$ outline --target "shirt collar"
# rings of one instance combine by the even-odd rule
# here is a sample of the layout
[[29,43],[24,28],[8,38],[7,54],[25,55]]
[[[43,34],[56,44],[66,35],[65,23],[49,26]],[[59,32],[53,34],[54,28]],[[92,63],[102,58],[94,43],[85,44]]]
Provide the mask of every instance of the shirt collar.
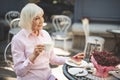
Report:
[[[33,36],[32,33],[33,32],[30,32],[24,29],[25,36],[28,37]],[[42,36],[43,38],[43,30],[39,31],[39,36]]]

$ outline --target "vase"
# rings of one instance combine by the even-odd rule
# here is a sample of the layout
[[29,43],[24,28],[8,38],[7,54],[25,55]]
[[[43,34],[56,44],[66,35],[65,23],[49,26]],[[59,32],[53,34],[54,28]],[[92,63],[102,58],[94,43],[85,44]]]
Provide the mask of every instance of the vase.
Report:
[[108,73],[110,70],[114,70],[116,68],[113,66],[103,66],[98,64],[96,60],[95,60],[93,56],[91,56],[91,61],[96,69],[96,71],[95,75],[99,77],[103,77],[104,78],[109,76],[109,73]]

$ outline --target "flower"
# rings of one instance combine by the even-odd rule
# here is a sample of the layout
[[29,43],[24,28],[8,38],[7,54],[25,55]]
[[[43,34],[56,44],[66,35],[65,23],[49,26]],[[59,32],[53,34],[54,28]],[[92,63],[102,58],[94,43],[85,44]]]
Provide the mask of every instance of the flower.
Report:
[[92,54],[98,64],[102,66],[118,66],[116,65],[120,64],[120,60],[117,56],[113,56],[115,55],[111,52],[105,51],[93,51]]

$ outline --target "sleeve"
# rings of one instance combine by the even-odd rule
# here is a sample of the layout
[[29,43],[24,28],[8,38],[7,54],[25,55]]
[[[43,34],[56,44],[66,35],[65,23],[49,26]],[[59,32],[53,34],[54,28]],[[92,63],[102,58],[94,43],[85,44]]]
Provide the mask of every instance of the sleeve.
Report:
[[25,48],[24,45],[20,40],[14,39],[13,41],[12,39],[11,48],[13,58],[14,66],[14,70],[17,76],[22,76],[26,75],[29,70],[30,70],[32,65],[33,65],[32,62],[29,62],[31,61],[27,58],[26,57],[24,51]]
[[65,62],[68,58],[69,57],[57,56],[54,52],[53,50],[50,54],[50,63],[52,64],[61,65],[65,63]]

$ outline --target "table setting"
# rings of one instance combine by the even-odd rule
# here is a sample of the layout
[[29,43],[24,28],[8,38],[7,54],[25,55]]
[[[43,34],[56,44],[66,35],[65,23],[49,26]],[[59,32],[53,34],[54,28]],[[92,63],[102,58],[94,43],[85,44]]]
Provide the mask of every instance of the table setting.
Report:
[[[76,63],[73,61],[70,60],[74,58],[72,58],[71,57],[67,59],[63,67],[63,72],[66,77],[71,80],[97,80],[95,79],[99,80],[103,79],[108,80],[119,80],[120,79],[119,75],[120,77],[120,71],[117,70],[119,69],[112,69],[110,68],[109,72],[108,70],[108,75],[106,76],[100,76],[102,75],[99,76],[97,75],[98,71],[97,73],[97,68],[96,68],[94,63],[92,61],[88,62],[83,59],[80,60],[80,63]],[[103,74],[105,73],[100,73]]]
[[[80,59],[80,61],[76,59],[76,62],[72,60],[74,59],[75,57],[74,58],[73,57],[72,58],[71,57],[66,60],[65,64],[67,66],[66,69],[68,74],[69,74],[75,78],[75,80],[77,79],[87,79],[84,77],[87,76],[89,73],[93,73],[95,70],[93,64],[91,62],[89,63],[83,59]],[[78,62],[80,62],[78,63]],[[77,62],[78,61],[78,62]],[[94,71],[93,70],[94,70]]]

